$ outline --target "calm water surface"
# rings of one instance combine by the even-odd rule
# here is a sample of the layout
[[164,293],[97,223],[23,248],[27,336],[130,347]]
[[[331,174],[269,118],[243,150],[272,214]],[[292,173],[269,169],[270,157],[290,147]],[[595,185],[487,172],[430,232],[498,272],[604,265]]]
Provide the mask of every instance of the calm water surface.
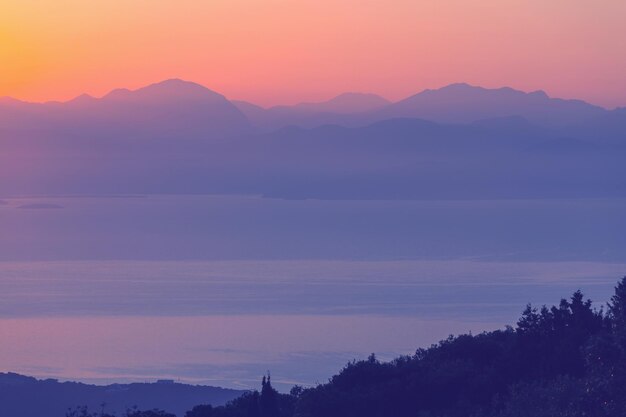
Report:
[[615,283],[626,271],[626,200],[475,201],[288,201],[246,197],[182,196],[139,196],[131,198],[3,198],[0,214],[0,369],[36,375],[99,382],[147,380],[170,378],[235,387],[257,387],[259,375],[268,370],[284,390],[294,383],[309,384],[325,380],[351,359],[363,358],[373,351],[383,358],[409,353],[453,333],[499,328],[514,322],[526,303],[554,303],[579,288],[599,303],[606,302]]

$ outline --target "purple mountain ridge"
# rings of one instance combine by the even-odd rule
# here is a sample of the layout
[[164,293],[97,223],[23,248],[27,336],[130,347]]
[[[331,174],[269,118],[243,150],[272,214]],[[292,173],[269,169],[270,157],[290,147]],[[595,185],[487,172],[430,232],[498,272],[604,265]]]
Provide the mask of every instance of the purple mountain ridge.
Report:
[[295,105],[291,108],[307,111],[318,112],[343,113],[346,114],[364,112],[380,109],[392,103],[379,95],[365,93],[347,92],[339,95],[327,101],[321,102],[306,102]]
[[277,106],[266,109],[244,101],[230,101],[222,95],[196,83],[175,79],[171,79],[135,90],[117,89],[99,99],[85,94],[66,102],[29,103],[6,97],[0,99],[0,132],[15,137],[72,137],[148,139],[158,138],[167,139],[210,140],[244,135],[256,132],[271,132],[289,126],[312,128],[324,125],[338,125],[348,127],[363,127],[379,121],[400,118],[414,118],[448,124],[468,124],[489,120],[506,128],[523,127],[526,122],[534,126],[562,130],[562,134],[604,138],[625,132],[626,115],[623,109],[609,110],[582,101],[552,98],[542,91],[528,93],[508,88],[489,89],[460,83],[433,90],[426,90],[394,103],[374,94],[346,93],[320,103],[302,103],[292,106]]
[[538,91],[527,93],[506,87],[497,89],[488,89],[463,83],[458,83],[434,90],[427,90],[390,105],[379,111],[374,117],[379,120],[396,117],[415,117],[445,123],[470,123],[478,120],[485,119],[515,116],[521,116],[533,123],[548,126],[562,126],[597,117],[607,112],[604,108],[590,104],[580,100],[569,100],[550,98],[544,91]]
[[[623,198],[625,194],[626,115],[622,109],[610,111],[579,101],[552,99],[540,92],[525,93],[507,88],[492,90],[460,84],[421,93],[380,109],[350,114],[293,111],[282,122],[289,126],[266,132],[254,128],[246,116],[224,97],[194,83],[172,80],[133,91],[118,89],[99,99],[83,96],[66,103],[27,104],[10,102],[0,105],[0,196],[23,194],[135,194],[168,193],[251,194],[285,198],[356,199],[587,198]],[[268,110],[248,105],[262,115]]]
[[303,103],[292,106],[277,106],[266,109],[250,103],[238,101],[234,103],[249,119],[253,125],[268,131],[291,125],[309,128],[326,124],[335,124],[354,127],[364,126],[378,121],[395,118],[416,118],[443,123],[465,124],[487,119],[521,117],[533,124],[546,127],[562,127],[578,124],[584,121],[597,119],[610,112],[606,109],[578,100],[568,100],[549,97],[544,91],[537,91],[528,93],[506,87],[495,89],[482,88],[463,83],[457,83],[442,88],[423,91],[393,104],[378,96],[365,94],[347,93],[322,103]]
[[28,131],[51,135],[119,136],[148,139],[152,137],[165,137],[186,139],[219,138],[251,132],[251,126],[246,117],[225,97],[198,84],[176,79],[171,79],[136,90],[118,89],[113,91],[101,98],[95,98],[84,94],[64,103],[32,103],[3,101],[0,105],[0,129],[12,132]]
[[291,106],[276,106],[266,109],[251,103],[243,101],[232,101],[236,106],[246,115],[253,125],[265,130],[272,130],[291,125],[295,125],[303,127],[313,127],[325,124],[334,124],[349,125],[351,120],[361,114],[379,110],[391,104],[391,102],[375,94],[348,92],[339,95],[329,100],[321,102],[309,102],[301,103]]

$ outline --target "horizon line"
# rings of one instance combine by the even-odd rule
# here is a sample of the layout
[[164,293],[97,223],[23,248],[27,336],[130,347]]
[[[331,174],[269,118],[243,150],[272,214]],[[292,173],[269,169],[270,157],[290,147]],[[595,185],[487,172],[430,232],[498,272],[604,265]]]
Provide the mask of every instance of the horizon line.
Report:
[[135,92],[147,88],[168,82],[179,81],[190,84],[194,84],[214,93],[221,95],[230,102],[243,102],[248,103],[266,110],[278,107],[292,107],[305,104],[318,104],[325,103],[346,94],[373,95],[383,99],[391,104],[395,104],[412,97],[430,91],[438,91],[453,86],[463,86],[490,91],[506,90],[510,90],[527,94],[531,94],[542,93],[550,99],[581,102],[601,108],[609,111],[624,108],[626,108],[626,104],[610,107],[578,98],[565,98],[552,96],[542,89],[529,91],[519,89],[505,85],[498,87],[491,88],[462,81],[454,82],[432,88],[425,88],[402,98],[398,100],[391,100],[379,93],[359,91],[345,91],[339,92],[326,99],[319,101],[300,101],[290,104],[277,104],[269,106],[261,105],[246,99],[231,98],[201,83],[178,77],[173,77],[160,80],[161,81],[150,82],[136,88],[120,87],[113,88],[103,95],[92,95],[88,93],[82,93],[66,100],[54,100],[36,101],[24,100],[17,97],[6,95],[0,96],[0,105],[2,100],[16,101],[25,104],[38,104],[42,105],[51,104],[66,104],[83,97],[95,100],[101,100],[117,91],[122,91]]

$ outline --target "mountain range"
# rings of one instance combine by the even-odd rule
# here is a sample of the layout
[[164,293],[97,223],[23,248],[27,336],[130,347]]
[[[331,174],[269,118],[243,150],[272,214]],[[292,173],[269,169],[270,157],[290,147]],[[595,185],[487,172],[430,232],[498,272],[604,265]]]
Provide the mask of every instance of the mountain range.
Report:
[[474,198],[619,197],[626,196],[626,108],[609,110],[580,101],[551,98],[541,91],[526,93],[509,88],[489,89],[460,84],[425,91],[394,103],[373,94],[347,93],[324,102],[263,108],[247,102],[233,101],[198,84],[180,80],[168,80],[136,90],[115,90],[99,99],[84,95],[67,102],[28,103],[8,98],[0,99],[0,196],[30,193],[247,193],[286,198]]
[[112,137],[122,135],[129,139],[154,138],[166,137],[171,138],[219,138],[252,132],[252,128],[246,117],[229,101],[223,96],[197,84],[180,80],[169,80],[135,90],[117,89],[100,98],[83,95],[67,102],[28,103],[6,98],[0,100],[0,129],[5,132],[18,133],[24,132],[29,135],[73,136]]
[[127,131],[156,136],[189,136],[209,138],[230,136],[251,133],[257,128],[274,130],[288,126],[313,127],[329,124],[348,126],[364,126],[378,121],[396,118],[417,118],[441,123],[466,124],[484,119],[521,117],[538,126],[553,127],[568,127],[599,121],[623,127],[626,107],[611,111],[582,101],[552,98],[542,91],[527,93],[509,88],[488,89],[463,83],[452,84],[436,90],[426,90],[396,102],[391,102],[375,94],[345,93],[323,102],[265,108],[245,101],[227,100],[224,96],[198,84],[178,79],[171,79],[135,90],[117,89],[98,99],[85,94],[66,102],[29,103],[6,97],[0,98],[0,127],[4,132],[21,129],[40,130],[68,129],[74,131],[79,127],[90,127],[98,131],[118,135]]

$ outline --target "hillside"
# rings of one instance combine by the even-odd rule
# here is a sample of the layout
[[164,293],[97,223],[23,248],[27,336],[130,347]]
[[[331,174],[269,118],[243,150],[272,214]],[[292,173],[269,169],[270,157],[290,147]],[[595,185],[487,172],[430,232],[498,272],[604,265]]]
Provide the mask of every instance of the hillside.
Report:
[[219,406],[241,395],[242,391],[206,386],[196,386],[177,383],[140,383],[99,386],[73,382],[61,382],[51,379],[42,380],[11,373],[0,373],[0,415],[4,417],[63,417],[68,409],[80,406],[86,406],[93,410],[100,410],[104,402],[107,412],[122,414],[127,408],[135,406],[141,409],[159,408],[180,415],[197,403],[207,403]]
[[198,84],[177,79],[170,79],[135,90],[117,89],[100,98],[83,95],[67,102],[27,103],[14,100],[0,101],[0,129],[3,139],[14,137],[31,137],[52,140],[62,140],[68,138],[109,140],[119,138],[135,141],[147,141],[159,138],[181,140],[200,139],[204,140],[222,138],[251,132],[251,127],[245,116],[225,97]]
[[579,290],[556,306],[536,308],[528,305],[515,327],[475,335],[467,334],[448,338],[426,349],[417,349],[414,355],[398,358],[390,362],[381,362],[372,354],[368,360],[349,363],[327,382],[308,389],[294,387],[289,395],[279,394],[268,388],[269,381],[263,380],[261,393],[248,394],[224,407],[198,407],[185,417],[335,417],[427,417],[605,417],[626,415],[626,278],[618,284],[606,311],[594,309],[590,300],[586,300]]

